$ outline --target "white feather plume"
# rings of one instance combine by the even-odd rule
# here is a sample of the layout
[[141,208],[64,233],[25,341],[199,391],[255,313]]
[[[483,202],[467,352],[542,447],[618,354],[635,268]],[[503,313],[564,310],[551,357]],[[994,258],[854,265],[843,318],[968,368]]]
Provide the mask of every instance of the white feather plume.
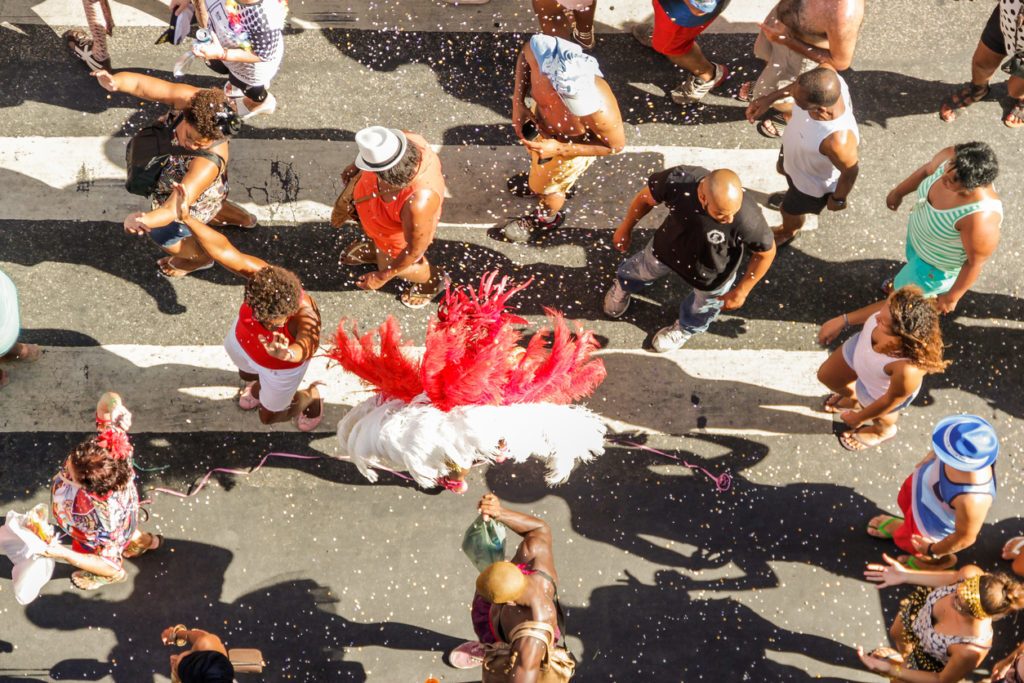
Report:
[[547,468],[546,480],[550,484],[560,484],[567,480],[576,462],[587,462],[603,452],[603,442],[606,426],[601,418],[586,408],[578,405],[520,404],[501,406],[474,405],[460,406],[446,412],[434,408],[423,395],[409,403],[395,399],[383,401],[373,397],[352,408],[339,423],[337,435],[342,448],[365,477],[372,482],[377,480],[376,466],[405,471],[423,488],[436,487],[440,478],[450,473],[454,465],[465,470],[477,462],[497,462],[503,458],[522,463],[532,455],[545,461]]

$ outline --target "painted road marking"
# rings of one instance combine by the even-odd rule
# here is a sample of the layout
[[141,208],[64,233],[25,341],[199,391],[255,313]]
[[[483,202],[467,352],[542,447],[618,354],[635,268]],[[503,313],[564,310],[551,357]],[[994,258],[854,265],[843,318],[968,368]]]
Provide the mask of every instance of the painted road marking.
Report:
[[[538,30],[537,20],[529,5],[518,0],[493,0],[482,6],[455,6],[442,1],[421,0],[411,3],[398,0],[291,0],[289,21],[293,28],[306,29],[335,28],[345,29],[444,32],[533,32]],[[44,24],[56,27],[84,25],[84,16],[80,0],[0,0],[0,22],[11,24]],[[613,3],[603,3],[598,6],[596,30],[602,34],[628,31],[635,24],[652,18],[651,0],[618,0]],[[732,3],[720,17],[707,29],[707,33],[757,33],[757,22],[761,22],[775,4],[774,0],[747,0]],[[112,13],[117,26],[165,26],[170,13],[160,7],[170,4],[162,0],[127,4],[111,0]]]
[[[44,356],[36,363],[9,367],[13,381],[0,393],[0,430],[10,432],[88,432],[95,399],[105,390],[119,391],[135,415],[133,431],[167,433],[224,431],[231,432],[294,431],[290,424],[262,426],[254,414],[245,415],[235,404],[240,383],[234,366],[221,346],[112,345],[91,347],[46,347]],[[609,376],[587,403],[592,409],[606,417],[615,431],[639,430],[655,434],[711,433],[746,435],[830,433],[832,417],[815,409],[824,391],[814,376],[827,351],[800,352],[775,350],[680,350],[660,356],[640,350],[602,352]],[[371,396],[357,378],[322,358],[315,358],[304,381],[324,380],[321,391],[327,405],[320,431],[333,431],[346,408]]]
[[[149,209],[147,201],[124,191],[126,138],[97,137],[50,137],[0,138],[0,220],[122,221],[129,212]],[[309,140],[264,140],[240,139],[233,141],[230,168],[231,198],[256,214],[262,223],[328,222],[333,204],[341,190],[340,173],[356,155],[356,143]],[[601,158],[579,182],[580,191],[570,227],[614,229],[622,218],[635,191],[651,172],[676,164],[690,164],[712,168],[733,168],[761,204],[770,193],[787,189],[784,178],[775,171],[776,149],[718,149],[676,146],[630,146],[612,162]],[[526,202],[512,198],[505,189],[505,177],[528,168],[522,146],[436,146],[447,178],[448,195],[443,208],[443,225],[490,228],[505,217],[523,214]],[[764,209],[770,225],[780,223],[779,213]],[[810,216],[804,231],[817,228],[817,216]],[[654,227],[658,224],[649,218],[644,224]],[[26,198],[47,198],[43,201],[26,201]]]

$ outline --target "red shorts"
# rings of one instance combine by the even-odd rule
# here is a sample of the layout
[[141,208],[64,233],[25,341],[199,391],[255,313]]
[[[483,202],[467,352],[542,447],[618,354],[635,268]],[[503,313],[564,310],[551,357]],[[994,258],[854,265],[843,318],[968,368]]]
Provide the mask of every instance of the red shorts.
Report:
[[660,5],[657,0],[653,0],[654,16],[653,49],[661,54],[670,55],[680,55],[688,53],[692,48],[696,37],[705,30],[712,20],[702,25],[694,27],[683,27],[675,24]]
[[912,502],[912,483],[913,475],[909,475],[906,479],[900,489],[897,501],[904,517],[904,522],[893,536],[894,543],[901,549],[911,554],[917,553],[911,542],[912,535],[920,535],[920,531],[916,526],[913,515]]

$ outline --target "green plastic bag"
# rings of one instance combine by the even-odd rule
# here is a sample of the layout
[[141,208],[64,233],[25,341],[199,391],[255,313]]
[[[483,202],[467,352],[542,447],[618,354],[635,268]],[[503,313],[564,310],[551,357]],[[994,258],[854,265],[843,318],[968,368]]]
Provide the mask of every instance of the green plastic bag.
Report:
[[493,519],[485,521],[481,513],[466,530],[462,544],[462,549],[478,571],[482,571],[492,563],[505,560],[504,548],[506,535],[506,530],[503,524]]

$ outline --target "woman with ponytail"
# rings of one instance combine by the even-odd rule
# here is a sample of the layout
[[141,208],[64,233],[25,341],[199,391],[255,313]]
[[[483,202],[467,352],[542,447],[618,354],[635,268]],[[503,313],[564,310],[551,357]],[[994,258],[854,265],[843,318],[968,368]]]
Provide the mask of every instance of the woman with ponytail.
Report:
[[915,571],[907,569],[893,558],[883,555],[886,564],[869,564],[864,574],[867,579],[877,583],[879,588],[907,583],[920,586],[904,600],[889,633],[895,648],[882,647],[867,654],[858,646],[858,653],[866,668],[892,680],[913,683],[942,683],[960,681],[976,669],[987,655],[992,644],[992,622],[1024,606],[1024,585],[1006,575],[985,573],[978,566],[968,565],[958,571]]
[[823,324],[819,333],[819,342],[824,345],[830,342],[850,325],[863,325],[862,330],[851,337],[824,362],[818,371],[818,379],[833,392],[824,402],[824,412],[837,413],[850,429],[839,436],[840,443],[846,450],[859,451],[876,446],[894,437],[899,411],[913,401],[920,389],[925,375],[944,371],[949,362],[943,359],[943,345],[938,319],[938,310],[933,300],[924,298],[919,287],[909,286],[896,291],[887,299],[832,319]]
[[83,590],[95,590],[106,584],[123,582],[127,575],[121,564],[124,557],[136,557],[163,544],[163,536],[140,531],[137,527],[139,501],[132,461],[133,450],[126,433],[131,423],[131,414],[124,406],[118,393],[107,392],[98,401],[95,417],[97,433],[75,447],[54,479],[51,491],[51,507],[58,526],[73,539],[70,547],[55,543],[48,548],[47,556],[79,567],[71,576],[72,585]]

